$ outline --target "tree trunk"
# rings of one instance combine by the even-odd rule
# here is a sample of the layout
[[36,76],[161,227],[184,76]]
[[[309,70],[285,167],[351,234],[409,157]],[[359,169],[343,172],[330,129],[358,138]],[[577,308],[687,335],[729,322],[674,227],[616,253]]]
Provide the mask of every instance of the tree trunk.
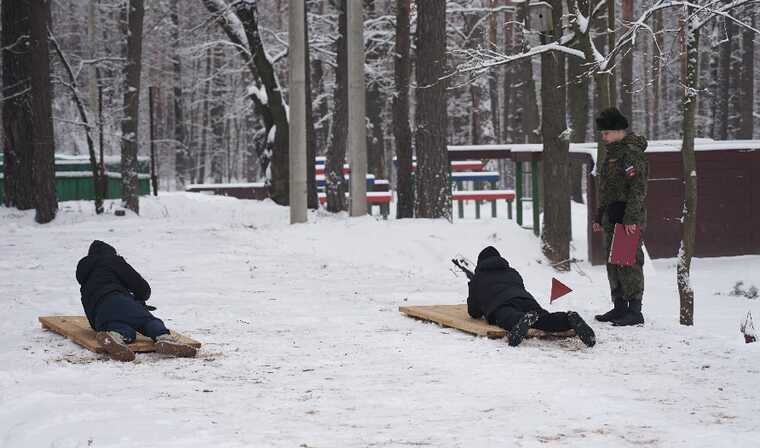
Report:
[[223,66],[224,52],[222,48],[217,46],[212,51],[212,67],[210,83],[211,85],[211,103],[209,120],[212,133],[212,144],[210,150],[210,158],[211,162],[210,173],[214,183],[220,183],[224,182],[224,150],[225,146],[224,131],[224,120],[225,110],[223,96],[225,87],[224,78],[219,72]]
[[34,147],[32,143],[34,138],[31,84],[32,61],[30,40],[23,37],[31,35],[31,10],[29,2],[5,1],[1,3],[2,9],[2,26],[3,106],[4,154],[4,202],[6,206],[26,210],[35,207],[33,179]]
[[[742,33],[742,76],[740,102],[739,108],[741,117],[738,138],[743,139],[753,139],[754,85],[754,57],[755,47],[754,42],[755,34],[751,31],[745,29]],[[754,11],[750,11],[750,24],[754,27],[756,22],[755,18],[756,16]]]
[[[697,108],[698,68],[699,30],[687,25],[685,56],[682,62],[685,87],[682,105],[683,111],[683,120],[682,125],[683,139],[682,154],[684,185],[684,201],[682,221],[682,238],[681,247],[679,251],[677,269],[677,281],[680,300],[680,324],[685,325],[693,325],[694,294],[690,277],[690,268],[692,257],[694,253],[697,215],[697,174],[696,159],[694,147],[695,131],[695,121]],[[686,17],[691,16],[696,8],[690,7],[686,11]]]
[[725,31],[726,35],[720,53],[720,75],[719,90],[717,94],[718,101],[716,123],[716,138],[720,140],[728,140],[729,116],[729,104],[731,89],[730,90],[732,45],[734,34],[734,23],[726,18],[725,23]]
[[[633,68],[635,48],[632,48],[628,51],[624,52],[622,59],[622,72],[620,88],[621,104],[621,112],[628,118],[630,123],[633,124],[633,98],[632,94],[633,82]],[[633,0],[622,0],[622,14],[623,22],[627,28],[633,21]]]
[[181,45],[179,31],[180,27],[177,2],[170,2],[170,18],[172,25],[172,46],[173,92],[174,129],[175,167],[175,176],[176,188],[179,190],[184,190],[188,175],[189,163],[189,158],[184,119],[182,77],[182,62],[179,50]]
[[[508,143],[513,143],[514,139],[512,130],[513,122],[513,106],[512,102],[515,95],[514,90],[515,64],[505,64],[504,69],[504,73],[503,86],[504,90],[502,120],[501,119],[502,130],[501,137],[503,142]],[[512,54],[515,50],[515,34],[514,30],[517,25],[514,23],[514,13],[511,11],[505,11],[503,34],[504,32],[504,54]]]
[[306,131],[306,150],[307,148],[306,161],[307,191],[307,208],[316,210],[319,206],[316,184],[316,170],[315,161],[317,142],[317,136],[314,125],[313,107],[311,93],[311,71],[310,56],[309,35],[308,10],[305,10],[304,17],[305,63],[305,86],[306,98],[305,109]]
[[416,71],[417,91],[416,128],[415,138],[417,151],[416,216],[422,218],[445,218],[451,220],[451,194],[449,178],[449,164],[446,140],[447,121],[446,82],[441,79],[445,74],[446,64],[446,0],[418,0],[417,5],[418,17],[416,41],[418,66]]
[[[488,80],[489,85],[490,101],[491,123],[493,130],[492,140],[497,142],[501,128],[500,123],[499,92],[499,70],[490,70]],[[498,50],[497,41],[497,14],[492,12],[489,19],[488,48],[492,50]],[[492,9],[497,6],[497,0],[490,0],[490,5]]]
[[412,180],[412,138],[409,120],[409,89],[411,70],[410,45],[410,0],[396,0],[396,38],[394,64],[394,75],[396,94],[393,99],[393,131],[396,148],[397,164],[397,219],[414,217],[414,186]]
[[200,151],[198,157],[198,161],[197,182],[202,184],[206,182],[207,175],[207,162],[209,151],[208,134],[211,124],[209,109],[209,104],[211,84],[211,78],[213,62],[213,50],[207,47],[206,55],[205,72],[202,104],[203,102],[202,114],[200,144]]
[[31,37],[31,100],[34,165],[34,179],[35,221],[41,224],[48,223],[55,218],[58,207],[55,188],[55,146],[52,113],[52,92],[50,78],[50,67],[48,37],[48,29],[51,25],[50,16],[50,1],[31,1],[31,15],[30,19]]
[[124,96],[124,102],[125,116],[122,122],[122,149],[121,160],[122,182],[122,205],[139,215],[138,153],[138,130],[139,116],[142,51],[142,36],[144,9],[143,0],[129,0],[127,46],[127,62],[125,68],[125,76],[126,80]]
[[327,210],[331,212],[345,211],[347,206],[345,195],[348,187],[343,174],[343,166],[345,161],[348,117],[348,87],[347,70],[348,66],[347,49],[347,0],[341,0],[339,14],[339,34],[336,42],[337,48],[337,61],[334,100],[334,119],[332,123],[331,141],[327,153],[325,171],[325,185],[327,200]]
[[[607,0],[607,33],[608,47],[610,51],[615,47],[616,39],[615,33],[616,27],[615,0]],[[610,99],[609,104],[612,106],[616,106],[618,101],[616,95],[616,82],[613,73],[609,71],[609,92],[608,94]],[[614,60],[610,61],[610,65],[614,67]]]
[[312,90],[316,98],[317,108],[316,106],[318,119],[314,124],[316,136],[316,142],[317,154],[324,154],[329,142],[331,120],[328,118],[329,114],[328,95],[325,90],[323,79],[324,75],[324,65],[322,59],[315,59],[311,64],[311,82]]
[[[512,143],[519,143],[536,142],[533,133],[537,126],[537,110],[535,94],[535,86],[533,78],[532,63],[529,57],[516,62],[516,66],[513,70],[514,76],[511,86],[514,95],[513,100]],[[516,22],[523,24],[516,38],[519,42],[515,49],[519,52],[524,52],[528,50],[526,29],[529,25],[528,3],[525,2],[517,7]]]
[[[567,85],[568,91],[567,95],[570,121],[572,130],[571,141],[575,143],[585,143],[587,138],[588,117],[589,103],[588,97],[589,89],[589,81],[585,74],[585,70],[580,59],[570,56],[567,60],[568,75],[567,73]],[[571,199],[578,203],[583,203],[582,179],[584,175],[583,170],[583,164],[576,160],[570,159],[570,191]]]
[[[569,271],[570,215],[570,203],[567,190],[569,183],[568,169],[569,155],[569,133],[567,132],[565,102],[566,93],[565,82],[565,55],[560,52],[543,52],[541,56],[541,84],[543,159],[543,181],[544,215],[542,237],[542,249],[544,254],[558,271]],[[562,33],[562,0],[548,0],[552,7],[552,16],[555,32],[541,35],[542,44],[558,40]]]
[[660,98],[662,94],[662,53],[664,49],[664,35],[663,14],[661,10],[655,13],[655,26],[654,30],[656,46],[653,46],[652,59],[652,96],[653,100],[652,104],[652,108],[650,112],[652,119],[651,138],[656,139],[660,138]]
[[[368,168],[368,172],[375,175],[378,178],[386,178],[384,132],[382,123],[383,99],[379,80],[369,76],[367,86],[366,104],[367,110],[367,119],[369,126],[367,130]],[[377,48],[370,45],[370,49],[366,54],[366,63],[369,67],[381,58]],[[375,6],[375,0],[365,0],[367,11],[367,19],[373,19],[377,18]]]

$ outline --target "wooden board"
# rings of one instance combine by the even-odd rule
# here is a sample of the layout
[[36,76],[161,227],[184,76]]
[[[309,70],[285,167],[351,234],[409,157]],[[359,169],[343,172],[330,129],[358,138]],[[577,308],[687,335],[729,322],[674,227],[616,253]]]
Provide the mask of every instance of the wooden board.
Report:
[[[41,316],[39,320],[43,328],[65,336],[80,345],[96,353],[104,353],[105,351],[95,338],[96,332],[91,328],[87,319],[85,316]],[[138,333],[136,340],[128,346],[135,352],[151,352],[156,351],[152,340]],[[197,348],[201,347],[201,343],[190,338],[170,330],[173,335],[181,342]]]
[[[507,335],[507,331],[497,326],[491,325],[482,319],[474,319],[469,316],[466,304],[459,304],[455,305],[406,306],[399,307],[399,311],[411,317],[433,322],[446,327],[455,328],[474,335],[483,336],[494,339],[502,338]],[[528,338],[556,338],[571,337],[575,336],[575,330],[569,330],[564,332],[550,333],[541,330],[530,328],[527,335]]]

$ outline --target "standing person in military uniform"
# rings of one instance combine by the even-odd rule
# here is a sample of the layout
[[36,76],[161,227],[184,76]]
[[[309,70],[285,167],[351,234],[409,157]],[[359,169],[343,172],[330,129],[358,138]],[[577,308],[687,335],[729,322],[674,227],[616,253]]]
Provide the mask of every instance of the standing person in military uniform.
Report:
[[609,263],[609,253],[616,224],[623,224],[626,234],[634,234],[638,228],[642,234],[646,224],[646,214],[645,201],[647,191],[648,171],[648,163],[644,152],[647,147],[647,140],[643,137],[627,132],[628,120],[616,107],[603,110],[596,119],[596,124],[607,147],[606,159],[601,161],[597,168],[599,179],[599,206],[593,227],[594,232],[604,231],[605,249],[608,258],[607,271],[614,309],[595,317],[599,322],[611,322],[616,326],[626,326],[644,324],[644,319],[641,311],[644,286],[643,266],[644,258],[641,239],[636,254],[636,263],[631,266],[620,266]]

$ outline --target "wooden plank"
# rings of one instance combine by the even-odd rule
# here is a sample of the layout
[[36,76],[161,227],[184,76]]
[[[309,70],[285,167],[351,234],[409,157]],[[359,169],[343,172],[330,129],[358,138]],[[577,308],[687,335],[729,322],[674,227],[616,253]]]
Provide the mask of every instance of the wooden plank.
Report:
[[[98,353],[104,353],[105,351],[95,338],[96,333],[90,326],[85,316],[41,316],[39,320],[43,328],[52,331],[68,338],[91,351]],[[151,339],[139,334],[138,333],[136,340],[128,346],[135,352],[151,352],[155,351],[154,343]],[[170,330],[173,335],[181,342],[197,348],[201,347],[201,343],[190,338]]]
[[[447,327],[455,328],[468,333],[479,336],[483,336],[494,339],[502,338],[507,335],[507,331],[497,326],[491,325],[482,319],[474,319],[469,316],[466,304],[457,304],[455,305],[406,306],[399,307],[400,312],[409,316],[423,320],[434,322],[440,325]],[[527,335],[528,338],[556,338],[571,337],[575,336],[575,330],[569,330],[564,332],[548,333],[538,329],[530,328]]]

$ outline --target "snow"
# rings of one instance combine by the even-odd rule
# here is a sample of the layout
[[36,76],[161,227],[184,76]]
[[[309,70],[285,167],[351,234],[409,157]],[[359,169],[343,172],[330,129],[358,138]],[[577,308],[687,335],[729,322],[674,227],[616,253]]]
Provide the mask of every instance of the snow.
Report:
[[[605,269],[580,262],[568,273],[554,273],[540,253],[540,240],[508,219],[400,220],[311,212],[308,224],[288,225],[288,209],[272,203],[186,193],[166,193],[141,199],[141,216],[94,215],[91,202],[65,202],[53,224],[35,225],[33,212],[0,207],[0,287],[4,314],[0,358],[0,447],[189,447],[456,446],[681,447],[754,446],[760,436],[760,392],[758,382],[760,343],[746,344],[737,327],[749,310],[760,316],[760,301],[727,295],[738,279],[756,285],[760,256],[693,259],[691,280],[695,290],[695,327],[678,326],[678,297],[675,281],[676,259],[655,260],[658,276],[648,280],[644,308],[647,324],[640,328],[617,328],[593,322],[593,315],[610,307]],[[204,342],[197,359],[165,359],[155,354],[140,354],[134,363],[114,363],[38,326],[38,315],[82,313],[73,269],[95,237],[109,242],[151,282],[157,314],[173,328]],[[576,340],[550,341],[527,340],[518,348],[407,318],[397,312],[400,305],[462,302],[468,293],[466,279],[448,261],[458,253],[473,260],[484,245],[494,244],[524,276],[527,286],[549,310],[575,309],[596,328],[598,344],[589,350]],[[573,257],[586,259],[585,205],[573,205]],[[553,275],[575,291],[550,305],[547,301]]]

